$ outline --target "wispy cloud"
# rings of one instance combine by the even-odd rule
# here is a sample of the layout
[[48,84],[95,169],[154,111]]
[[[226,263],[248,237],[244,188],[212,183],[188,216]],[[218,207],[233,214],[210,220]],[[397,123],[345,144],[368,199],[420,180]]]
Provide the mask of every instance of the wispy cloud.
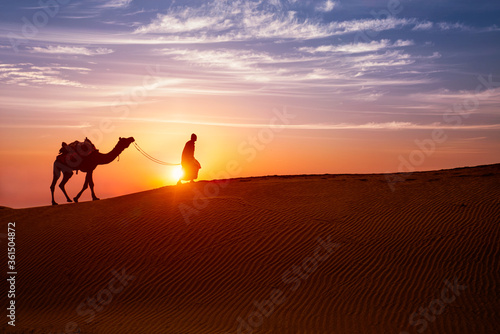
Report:
[[[397,18],[391,17],[383,19],[366,19],[337,22],[325,22],[318,18],[311,17],[299,18],[296,11],[291,8],[284,10],[276,10],[276,6],[263,6],[264,1],[214,1],[204,4],[199,7],[177,7],[170,9],[164,14],[159,14],[151,23],[141,26],[134,31],[138,34],[154,34],[173,35],[182,40],[197,37],[214,42],[221,41],[229,41],[265,39],[313,39],[368,30],[380,31],[393,29],[415,23],[414,19]],[[326,9],[333,9],[335,2],[328,1],[322,5]]]
[[364,57],[359,58],[358,66],[360,66],[362,71],[366,70],[366,68],[376,67],[380,67],[399,66],[412,64],[416,61],[408,54],[396,51],[397,52],[387,52],[383,55],[375,54]]
[[89,125],[83,124],[78,125],[58,124],[28,124],[24,123],[22,124],[0,124],[0,128],[9,129],[82,129],[90,127]]
[[423,21],[419,22],[416,22],[415,26],[411,29],[414,31],[426,31],[430,30],[451,31],[465,32],[480,33],[496,31],[500,31],[500,28],[495,25],[490,26],[486,27],[475,27],[471,26],[458,22],[440,22]]
[[[301,54],[277,55],[267,52],[260,52],[247,50],[233,49],[201,50],[179,49],[166,48],[158,51],[174,60],[184,62],[192,66],[197,66],[203,71],[210,72],[215,81],[220,78],[216,75],[221,74],[220,81],[227,82],[229,75],[233,77],[235,82],[244,83],[254,82],[259,83],[279,84],[296,82],[303,80],[312,80],[328,78],[332,74],[328,71],[314,66],[308,63],[315,60],[315,58],[305,57]],[[236,87],[238,85],[229,84],[229,89]]]
[[500,31],[500,27],[496,26],[498,25],[493,25],[488,27],[487,27],[482,30],[485,32],[496,32]]
[[316,10],[322,12],[330,12],[336,7],[340,4],[339,3],[335,1],[330,0],[326,0],[326,1],[316,6]]
[[[51,54],[93,56],[113,53],[116,45],[150,44],[139,51],[163,62],[167,59],[172,68],[171,74],[183,80],[170,84],[157,86],[165,96],[180,94],[184,96],[209,95],[238,95],[243,96],[259,94],[277,96],[316,96],[341,97],[342,101],[361,101],[370,102],[394,98],[392,91],[437,82],[436,76],[429,76],[435,69],[433,59],[438,59],[442,54],[424,45],[421,49],[416,47],[412,37],[420,33],[413,30],[440,29],[464,29],[459,25],[435,23],[414,18],[392,17],[381,19],[365,18],[340,21],[332,20],[329,16],[318,12],[318,7],[335,10],[337,2],[331,1],[308,2],[259,0],[255,1],[242,1],[215,0],[204,3],[200,6],[182,5],[173,5],[147,23],[139,26],[134,35],[84,34],[77,39],[87,46],[74,45],[70,42],[49,41],[50,46],[26,47],[30,52]],[[357,32],[377,32],[403,28],[406,33],[400,39],[356,40]],[[64,76],[60,68],[45,69],[44,74],[71,81],[62,83],[52,79],[53,84],[77,85],[82,80],[82,76]],[[35,84],[37,81],[20,80],[17,84]],[[131,3],[126,2],[105,2],[117,6]],[[301,6],[309,6],[307,11],[295,11]],[[158,48],[157,44],[169,44],[169,48]],[[237,41],[232,43],[209,45],[224,41]],[[192,73],[186,74],[187,67],[196,69]],[[350,34],[339,38],[322,38]],[[122,89],[122,85],[114,85],[115,89]],[[83,70],[79,74],[85,74],[90,72]],[[104,47],[90,47],[100,44]],[[428,55],[423,54],[427,49]]]
[[133,0],[107,0],[103,5],[102,3],[101,8],[125,8],[129,7],[129,6]]
[[424,21],[424,22],[417,23],[413,28],[412,30],[429,30],[433,28],[434,24],[432,22],[428,21]]
[[207,67],[220,67],[230,69],[248,70],[253,69],[258,65],[270,65],[294,63],[310,60],[314,58],[306,58],[299,54],[291,54],[287,56],[283,55],[274,55],[268,52],[261,52],[248,50],[234,49],[199,50],[195,49],[184,49],[166,48],[158,50],[164,55],[171,56],[175,59]]
[[83,88],[90,88],[91,86],[86,85],[74,80],[70,79],[70,74],[64,72],[66,71],[82,73],[89,71],[89,69],[68,67],[33,66],[29,64],[0,64],[0,84],[4,84],[24,86],[39,86],[48,85],[65,86]]
[[136,33],[162,33],[166,34],[187,33],[208,29],[218,31],[226,29],[234,24],[232,18],[241,14],[244,9],[241,1],[235,1],[232,3],[222,3],[225,1],[205,3],[198,7],[178,7],[168,10],[166,14],[158,14],[156,18],[150,24],[144,25],[135,30]]
[[[110,12],[113,13],[113,17],[116,18],[116,13],[123,15],[124,10],[132,6],[131,5],[133,0],[96,0],[92,1],[72,1],[59,7],[60,11],[58,17],[69,19],[85,20],[106,17]],[[104,20],[98,20],[101,22]]]
[[384,39],[379,41],[373,41],[366,43],[361,42],[339,45],[324,45],[316,47],[302,47],[298,50],[309,53],[325,53],[329,52],[350,53],[360,53],[378,51],[383,49],[408,46],[414,45],[414,42],[409,40],[398,40],[392,44],[389,39]]
[[[411,40],[398,40],[394,42],[383,40],[365,43],[292,49],[289,53],[280,52],[276,53],[270,52],[223,48],[212,49],[184,48],[169,48],[157,49],[156,52],[167,58],[172,63],[179,62],[179,68],[188,66],[196,69],[199,79],[195,82],[184,82],[186,86],[170,87],[163,93],[168,94],[178,93],[187,94],[253,94],[257,93],[288,96],[307,95],[313,96],[328,87],[332,96],[340,92],[342,100],[365,101],[375,101],[386,95],[389,86],[407,86],[428,83],[429,79],[421,76],[421,72],[417,70],[420,62],[424,66],[429,66],[429,62],[434,56],[414,56],[397,48],[413,45]],[[360,95],[359,89],[364,86],[371,88]],[[396,78],[399,72],[405,73],[404,78]],[[350,57],[337,57],[345,52]],[[377,75],[383,71],[384,76]]]
[[[283,128],[294,130],[423,130],[442,129],[465,130],[493,130],[500,129],[500,124],[489,124],[467,125],[458,126],[456,125],[445,124],[438,122],[426,124],[421,124],[410,122],[390,121],[392,122],[372,122],[360,124],[346,123],[326,123],[304,124],[293,124],[283,125]],[[184,124],[224,127],[243,128],[255,128],[260,129],[268,127],[269,123],[235,123],[185,120],[174,120],[151,118],[128,118],[121,121],[136,122],[140,122]]]
[[479,112],[481,107],[487,105],[491,105],[495,107],[493,110],[498,114],[498,110],[497,106],[500,105],[500,88],[492,88],[478,91],[466,90],[453,91],[448,89],[442,89],[425,93],[418,93],[412,94],[408,97],[414,100],[431,102],[441,106],[446,109],[457,108],[462,111],[466,112],[465,107],[470,110],[475,110],[475,112]]
[[30,52],[37,53],[59,54],[74,55],[83,55],[87,56],[104,55],[109,54],[115,52],[111,49],[102,47],[96,48],[91,48],[75,46],[62,46],[58,46],[36,47],[29,47]]
[[455,23],[441,22],[436,25],[442,30],[452,30],[456,29],[457,30],[468,31],[472,30],[472,28],[461,23]]

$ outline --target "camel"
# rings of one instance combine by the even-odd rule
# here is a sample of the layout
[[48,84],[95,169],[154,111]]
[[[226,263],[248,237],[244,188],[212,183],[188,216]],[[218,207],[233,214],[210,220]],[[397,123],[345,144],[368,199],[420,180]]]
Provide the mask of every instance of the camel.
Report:
[[84,142],[76,146],[67,145],[63,142],[63,148],[61,148],[61,153],[55,160],[53,168],[53,179],[50,187],[52,198],[52,205],[57,205],[54,199],[54,192],[57,181],[62,173],[63,178],[59,185],[68,202],[72,202],[65,189],[65,185],[73,174],[73,170],[85,172],[86,174],[85,181],[82,189],[73,200],[76,203],[86,188],[90,186],[93,201],[94,200],[99,200],[94,191],[93,172],[95,168],[99,165],[109,164],[134,141],[134,137],[126,138],[119,138],[118,144],[109,152],[104,154],[99,152],[87,137]]

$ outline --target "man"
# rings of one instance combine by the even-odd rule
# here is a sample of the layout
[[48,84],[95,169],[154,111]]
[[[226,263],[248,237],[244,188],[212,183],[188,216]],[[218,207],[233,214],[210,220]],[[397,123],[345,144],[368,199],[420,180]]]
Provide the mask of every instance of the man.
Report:
[[193,182],[198,176],[198,172],[201,167],[200,163],[194,158],[195,144],[197,137],[194,133],[191,136],[191,140],[186,143],[183,152],[182,151],[181,163],[183,171],[183,175],[178,182],[178,184],[181,184],[181,180],[189,181]]

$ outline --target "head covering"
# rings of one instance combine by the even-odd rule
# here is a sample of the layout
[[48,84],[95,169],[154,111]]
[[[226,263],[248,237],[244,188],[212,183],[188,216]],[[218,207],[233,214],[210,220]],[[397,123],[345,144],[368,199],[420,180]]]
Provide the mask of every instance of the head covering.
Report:
[[197,139],[197,135],[193,133],[191,136],[191,140],[194,141],[198,140]]

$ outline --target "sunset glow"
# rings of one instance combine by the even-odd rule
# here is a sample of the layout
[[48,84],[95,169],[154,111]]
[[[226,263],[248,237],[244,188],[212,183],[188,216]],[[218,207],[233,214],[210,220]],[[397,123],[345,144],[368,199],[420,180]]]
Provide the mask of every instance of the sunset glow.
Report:
[[[180,163],[181,152],[192,132],[198,135],[195,155],[202,165],[199,180],[235,177],[283,174],[374,173],[428,170],[499,162],[500,135],[500,4],[492,1],[462,2],[450,1],[269,1],[166,1],[106,0],[98,1],[56,1],[53,7],[5,1],[0,22],[0,89],[1,131],[0,204],[14,208],[49,204],[52,165],[62,143],[89,138],[103,154],[113,148],[120,137],[132,137],[152,158],[171,163]],[[96,191],[102,199],[177,183],[180,167],[162,166],[149,161],[131,145],[113,162],[95,169]],[[84,175],[80,173],[70,179],[66,188],[72,197],[82,188]],[[81,199],[90,200],[88,192]]]
[[174,167],[173,167],[170,174],[170,180],[177,181],[183,176],[183,172],[182,167],[178,166]]

